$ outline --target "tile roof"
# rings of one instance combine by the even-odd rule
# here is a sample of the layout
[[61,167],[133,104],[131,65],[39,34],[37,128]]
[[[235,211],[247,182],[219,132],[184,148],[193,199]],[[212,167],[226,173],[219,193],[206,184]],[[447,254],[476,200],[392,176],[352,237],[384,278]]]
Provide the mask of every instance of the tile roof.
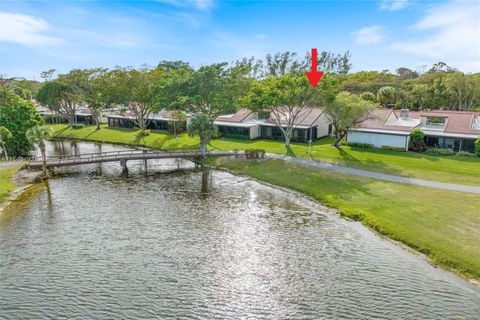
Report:
[[[410,119],[420,119],[423,117],[443,117],[447,118],[446,125],[441,132],[448,133],[469,134],[480,135],[480,130],[475,128],[474,129],[475,120],[480,121],[480,112],[472,111],[464,111],[435,110],[431,111],[413,111],[409,112]],[[407,126],[400,126],[387,124],[387,120],[391,113],[393,112],[398,119],[400,116],[400,110],[384,109],[374,109],[368,119],[358,124],[357,128],[386,130],[399,131],[410,131],[419,125]]]
[[251,110],[247,109],[243,108],[245,109],[241,109],[234,114],[226,115],[222,115],[217,117],[216,119],[217,121],[228,122],[237,122],[239,123],[244,121],[252,112]]
[[[323,109],[318,108],[314,108],[308,107],[309,108],[304,108],[298,112],[298,113],[294,122],[294,125],[299,126],[312,126],[315,122],[321,115],[323,113]],[[273,124],[277,122],[271,118],[270,118],[265,121]],[[292,111],[296,113],[296,110]],[[283,122],[281,123],[287,123],[285,122],[287,121]]]

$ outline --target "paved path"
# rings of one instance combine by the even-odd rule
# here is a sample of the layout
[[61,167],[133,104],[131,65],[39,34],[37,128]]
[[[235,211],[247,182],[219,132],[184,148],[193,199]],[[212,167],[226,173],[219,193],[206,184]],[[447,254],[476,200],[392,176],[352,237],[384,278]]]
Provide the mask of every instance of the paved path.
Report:
[[426,187],[463,192],[467,193],[480,194],[480,187],[445,183],[433,181],[399,176],[376,172],[353,168],[309,159],[292,157],[275,154],[267,154],[268,158],[278,159],[294,163],[317,168],[361,176],[387,181],[406,184],[416,185]]

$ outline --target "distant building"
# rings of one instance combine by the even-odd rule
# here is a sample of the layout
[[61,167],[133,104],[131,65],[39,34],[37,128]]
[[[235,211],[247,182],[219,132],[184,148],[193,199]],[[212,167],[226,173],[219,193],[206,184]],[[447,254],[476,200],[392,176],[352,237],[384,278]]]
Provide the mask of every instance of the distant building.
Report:
[[379,148],[383,146],[401,148],[407,150],[410,140],[410,136],[411,131],[418,128],[424,132],[426,137],[425,141],[428,147],[445,148],[451,149],[456,152],[461,151],[473,152],[475,140],[480,137],[480,112],[470,111],[445,111],[443,110],[411,112],[406,109],[399,110],[385,109],[375,109],[368,119],[358,124],[356,128],[351,129],[347,136],[347,141],[354,143],[364,143],[371,144]]
[[[172,112],[163,110],[157,113],[152,113],[149,117],[149,121],[147,129],[151,130],[166,131],[173,129],[169,127],[169,123],[173,122]],[[106,115],[107,121],[109,127],[120,128],[133,128],[137,127],[134,120],[136,118],[127,112],[116,114],[110,114]],[[177,119],[176,123],[178,132],[184,131],[186,128],[186,121],[178,121]]]
[[[259,138],[264,139],[283,140],[283,133],[273,119],[273,116],[268,112],[254,112],[248,109],[241,109],[236,114],[224,115],[217,117],[214,123],[217,126],[221,136],[240,139],[255,139]],[[305,108],[298,115],[294,125],[295,128],[293,132],[292,141],[297,142],[306,142],[316,140],[322,137],[326,137],[332,133],[332,127],[325,118],[323,114],[323,110],[318,108]]]

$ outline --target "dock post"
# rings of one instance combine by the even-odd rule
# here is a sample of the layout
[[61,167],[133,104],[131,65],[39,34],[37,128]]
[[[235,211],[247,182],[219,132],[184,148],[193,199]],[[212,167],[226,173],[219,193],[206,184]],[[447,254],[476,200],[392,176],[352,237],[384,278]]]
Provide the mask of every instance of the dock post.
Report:
[[126,172],[128,171],[127,162],[127,160],[126,159],[122,159],[120,160],[120,164],[123,168],[123,171]]

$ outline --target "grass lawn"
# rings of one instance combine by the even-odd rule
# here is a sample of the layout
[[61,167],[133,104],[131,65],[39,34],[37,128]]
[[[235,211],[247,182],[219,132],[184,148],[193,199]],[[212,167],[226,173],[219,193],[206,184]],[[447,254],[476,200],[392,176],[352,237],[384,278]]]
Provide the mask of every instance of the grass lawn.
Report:
[[[331,146],[332,138],[318,140],[313,144],[311,156],[308,152],[308,144],[291,144],[291,154],[298,157],[307,157],[357,168],[403,176],[445,182],[470,185],[480,185],[480,157],[434,156],[410,152],[400,152],[384,150],[344,147],[338,149]],[[173,135],[160,132],[152,132],[149,136],[141,137],[137,136],[138,131],[109,128],[104,125],[101,130],[96,131],[94,126],[90,126],[80,129],[71,129],[62,124],[63,125],[53,125],[56,137],[84,139],[95,141],[147,146],[153,148],[185,147],[198,145],[198,139],[184,134],[180,135],[178,145]],[[269,153],[285,154],[286,150],[282,142],[265,140],[249,140],[215,139],[209,143],[209,150],[224,150],[256,148],[264,149]]]
[[3,202],[10,192],[14,190],[16,186],[11,181],[11,177],[17,172],[19,168],[17,167],[0,167],[0,203]]
[[381,181],[362,177],[358,177],[310,168],[273,159],[258,162],[225,158],[207,159],[216,165],[277,185],[297,190],[311,196],[326,205],[338,209],[342,215],[361,221],[371,228],[395,240],[400,241],[429,256],[435,263],[473,278],[480,279],[480,203],[478,195],[447,191]]

